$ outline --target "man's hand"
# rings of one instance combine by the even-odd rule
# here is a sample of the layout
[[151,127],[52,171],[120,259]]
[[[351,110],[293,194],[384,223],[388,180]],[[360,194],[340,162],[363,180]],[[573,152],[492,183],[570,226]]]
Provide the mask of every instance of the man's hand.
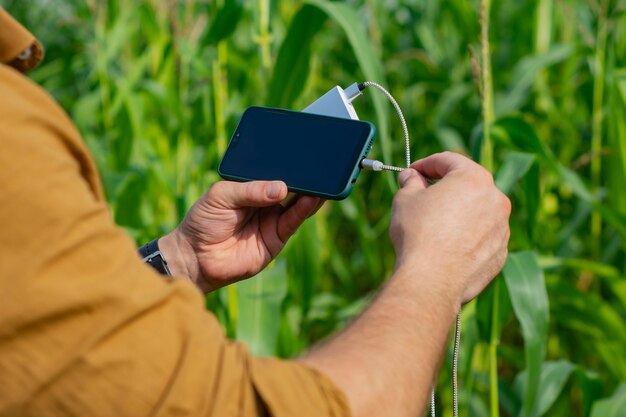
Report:
[[[395,271],[373,303],[348,328],[325,343],[315,348],[299,360],[327,374],[346,393],[354,416],[388,415],[401,417],[423,415],[447,341],[448,332],[462,303],[476,296],[501,269],[506,258],[509,233],[508,220],[511,206],[507,198],[495,187],[491,175],[479,165],[460,155],[447,152],[418,161],[399,175],[401,189],[394,198],[390,233],[397,255]],[[429,187],[425,177],[440,180]]]
[[213,185],[205,195],[199,199],[189,211],[179,226],[172,232],[159,240],[159,246],[173,274],[189,276],[203,291],[208,292],[256,274],[268,264],[281,250],[288,239],[306,219],[315,213],[324,202],[318,198],[306,196],[299,197],[295,203],[288,208],[284,208],[279,204],[288,194],[287,186],[281,181],[259,181],[243,183],[222,181]]
[[[510,234],[508,220],[511,210],[510,200],[496,188],[491,174],[478,164],[459,154],[444,152],[415,162],[411,167],[400,174],[399,180],[402,187],[394,199],[390,233],[397,255],[397,268],[415,268],[417,263],[428,266],[434,273],[432,285],[444,287],[448,293],[457,295],[459,302],[465,303],[479,294],[497,274],[502,269],[508,253],[507,246]],[[430,186],[424,181],[424,177],[441,180]]]

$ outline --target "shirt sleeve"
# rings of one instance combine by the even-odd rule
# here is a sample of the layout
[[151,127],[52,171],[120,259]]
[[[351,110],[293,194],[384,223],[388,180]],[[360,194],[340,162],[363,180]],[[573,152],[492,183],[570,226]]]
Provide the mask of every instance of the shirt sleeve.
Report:
[[244,346],[226,339],[217,319],[204,309],[202,294],[186,280],[166,281],[139,260],[133,241],[112,222],[91,157],[67,117],[42,90],[10,68],[0,65],[0,295],[0,415],[18,416],[258,416],[349,416],[344,395],[324,376],[300,363],[251,357]]

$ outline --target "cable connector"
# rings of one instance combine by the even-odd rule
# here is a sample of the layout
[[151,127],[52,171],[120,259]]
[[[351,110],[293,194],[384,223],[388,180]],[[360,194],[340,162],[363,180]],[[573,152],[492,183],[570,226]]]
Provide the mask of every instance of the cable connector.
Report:
[[383,164],[382,162],[377,160],[363,159],[361,162],[361,168],[365,170],[380,171],[382,171]]
[[363,170],[379,171],[388,170],[386,171],[403,172],[404,168],[397,167],[383,164],[382,162],[377,160],[363,159],[360,164],[360,165]]
[[360,84],[356,82],[344,89],[343,92],[348,102],[350,102],[350,103],[361,95],[362,95],[362,90],[363,90],[360,86]]

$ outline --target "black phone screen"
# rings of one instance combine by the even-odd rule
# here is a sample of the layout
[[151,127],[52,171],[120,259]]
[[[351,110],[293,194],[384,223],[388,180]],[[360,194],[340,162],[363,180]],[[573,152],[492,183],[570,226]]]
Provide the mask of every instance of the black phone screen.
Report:
[[219,171],[224,178],[243,180],[283,180],[290,188],[306,192],[331,196],[341,193],[349,186],[356,167],[373,137],[373,126],[365,122],[284,110],[259,107],[250,107],[244,113],[232,138],[220,164]]

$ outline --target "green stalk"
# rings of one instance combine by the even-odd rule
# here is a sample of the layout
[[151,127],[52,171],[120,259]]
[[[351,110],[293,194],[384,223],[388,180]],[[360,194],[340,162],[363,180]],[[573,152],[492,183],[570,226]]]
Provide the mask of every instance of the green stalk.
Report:
[[500,280],[496,279],[493,284],[494,285],[491,323],[489,349],[488,348],[489,362],[490,400],[490,416],[499,416],[498,378],[497,367],[497,348],[499,344],[499,306]]
[[[575,137],[579,134],[574,124],[572,124],[570,118],[563,116],[574,114],[576,106],[576,94],[577,88],[574,82],[563,82],[560,87],[561,93],[555,107],[555,114],[558,122],[553,126],[562,132],[562,137]],[[579,58],[575,55],[573,55],[565,61],[557,76],[562,80],[573,80],[578,69]],[[576,43],[577,29],[575,25],[566,25],[560,25],[560,32],[558,42],[563,44]],[[565,19],[574,19],[574,14],[572,10],[564,8],[562,12]],[[567,150],[560,149],[558,157],[561,160],[566,160],[570,158],[566,156]]]
[[[481,34],[480,38],[481,54],[481,76],[483,97],[482,104],[483,126],[483,140],[481,152],[481,163],[488,171],[493,172],[493,144],[491,138],[491,126],[494,121],[493,88],[491,69],[489,34],[490,16],[490,0],[480,0],[480,18]],[[499,311],[499,299],[500,283],[497,279],[494,284],[492,318],[488,354],[489,358],[490,404],[490,417],[499,417],[499,412],[497,361],[497,349],[499,342],[499,325],[498,321]]]
[[[539,0],[536,11],[535,32],[535,53],[539,55],[549,51],[551,43],[551,36],[553,24],[553,6],[554,0]],[[536,105],[538,110],[548,112],[553,106],[553,102],[549,90],[549,84],[547,74],[547,70],[542,70],[537,76],[535,87],[537,94]]]
[[[591,177],[593,189],[597,191],[601,188],[602,156],[603,114],[606,47],[608,31],[608,0],[604,0],[598,18],[598,24],[596,44],[596,49],[594,59],[594,67],[595,71],[593,97],[592,122],[591,157]],[[593,211],[591,219],[591,228],[593,247],[593,256],[597,259],[600,254],[602,227],[602,220],[600,215],[597,211]]]
[[[184,103],[189,102],[190,68],[189,55],[180,53],[180,49],[175,49],[178,55],[178,70],[176,76],[178,92],[178,103],[182,128],[176,139],[175,151],[177,164],[176,175],[176,195],[184,199],[185,191],[189,184],[189,175],[191,163],[192,146],[191,139],[189,113],[184,110]],[[173,43],[179,45],[184,37],[182,30],[173,32]],[[183,21],[176,26],[178,17],[175,13],[171,18],[173,28],[185,26],[187,22]]]
[[97,74],[102,105],[102,119],[104,127],[107,131],[112,127],[112,123],[109,110],[110,106],[110,90],[109,79],[107,73],[107,63],[105,59],[104,47],[106,35],[106,22],[107,8],[106,4],[100,7],[98,3],[94,3],[92,9],[96,23],[95,28],[95,49]]
[[536,27],[535,36],[535,52],[539,54],[547,52],[549,50],[551,42],[552,22],[553,4],[554,0],[539,0],[537,7]]
[[265,70],[269,70],[271,63],[271,57],[270,50],[271,36],[269,32],[270,10],[270,4],[269,0],[259,0],[259,9],[260,13],[259,28],[258,40],[261,50],[262,65]]
[[[217,151],[217,159],[225,152],[227,142],[226,135],[225,108],[228,98],[228,79],[226,69],[228,54],[228,47],[226,41],[222,40],[217,43],[216,48],[216,57],[212,64],[211,78],[213,94],[215,133],[215,139]],[[215,5],[217,9],[223,6],[223,1],[217,1]]]
[[480,12],[481,34],[480,38],[481,50],[481,62],[482,60],[481,73],[483,98],[482,102],[483,124],[483,141],[481,155],[481,164],[490,171],[493,171],[493,145],[491,139],[491,126],[494,120],[493,93],[490,55],[489,32],[489,13],[491,0],[481,0],[480,5]]
[[220,41],[217,46],[217,56],[212,65],[212,80],[214,95],[215,129],[215,137],[218,155],[222,155],[226,148],[226,140],[225,113],[224,108],[228,98],[228,80],[226,70],[226,65],[228,49],[225,41]]

